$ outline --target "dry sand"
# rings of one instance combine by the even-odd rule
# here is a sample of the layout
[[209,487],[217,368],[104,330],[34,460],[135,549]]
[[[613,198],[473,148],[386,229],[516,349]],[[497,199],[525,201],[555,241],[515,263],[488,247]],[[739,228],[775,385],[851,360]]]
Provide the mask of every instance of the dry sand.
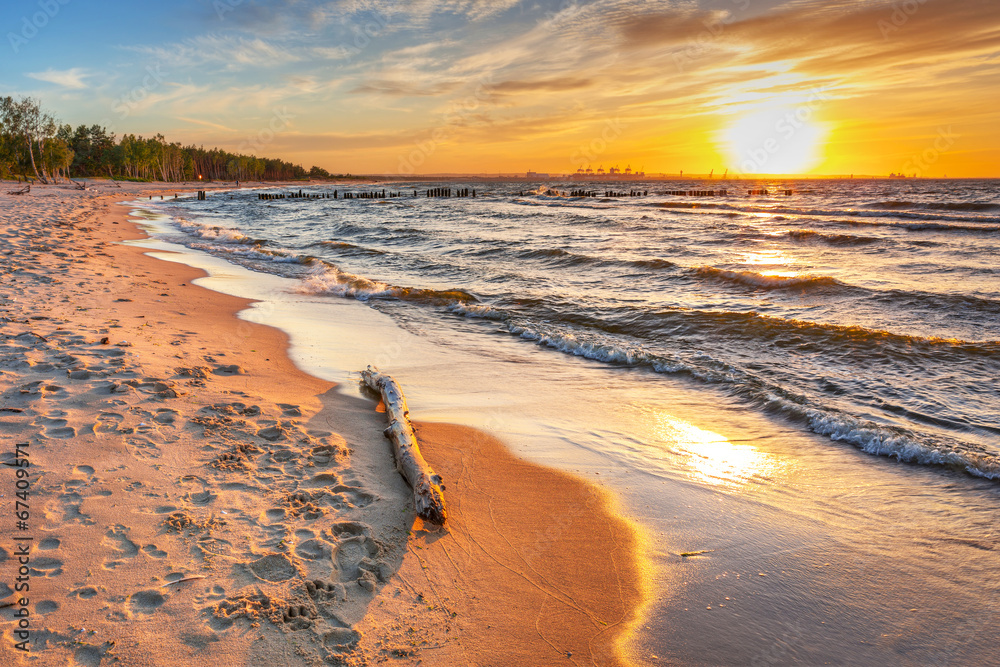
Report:
[[[602,492],[573,477],[523,462],[483,433],[453,425],[418,424],[427,460],[445,477],[451,516],[444,531],[416,525],[410,491],[394,468],[376,403],[342,396],[332,385],[299,371],[287,357],[284,333],[234,317],[248,302],[192,286],[200,271],[178,264],[158,261],[116,241],[142,237],[116,200],[157,191],[154,185],[83,190],[40,186],[24,197],[0,193],[0,463],[0,549],[0,663],[48,665],[277,665],[370,664],[477,665],[628,664],[621,646],[643,603],[639,537]],[[31,466],[26,529],[16,526],[15,443],[26,443]],[[30,544],[28,592],[15,592],[19,544]],[[21,609],[27,609],[31,653],[16,650]]]

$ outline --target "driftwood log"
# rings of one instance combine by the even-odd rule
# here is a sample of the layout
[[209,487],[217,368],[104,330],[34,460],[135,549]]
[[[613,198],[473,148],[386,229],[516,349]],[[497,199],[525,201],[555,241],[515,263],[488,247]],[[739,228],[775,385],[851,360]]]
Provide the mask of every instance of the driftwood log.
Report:
[[27,186],[19,190],[13,191],[8,191],[7,194],[12,195],[21,195],[29,193],[31,187],[29,183]]
[[394,379],[370,366],[361,373],[363,382],[373,390],[381,394],[389,424],[383,433],[392,443],[394,456],[397,469],[413,489],[416,513],[424,520],[437,525],[444,525],[446,518],[446,510],[442,492],[444,488],[441,477],[435,474],[420,453],[416,437],[408,416],[408,409],[402,390]]

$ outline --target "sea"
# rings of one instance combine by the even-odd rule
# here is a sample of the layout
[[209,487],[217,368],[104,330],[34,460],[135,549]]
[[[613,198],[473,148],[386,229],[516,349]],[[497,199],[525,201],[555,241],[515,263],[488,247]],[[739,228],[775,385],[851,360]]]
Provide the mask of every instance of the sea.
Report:
[[[1000,231],[1000,180],[855,179],[584,182],[390,182],[246,188],[135,204],[135,217],[148,228],[150,252],[182,249],[173,258],[208,270],[205,286],[259,301],[240,316],[287,330],[298,365],[356,395],[359,371],[372,363],[402,382],[414,419],[468,424],[494,433],[518,456],[573,473],[608,490],[645,536],[642,557],[652,596],[629,646],[637,665],[909,664],[1000,665]],[[468,196],[428,196],[435,189]]]

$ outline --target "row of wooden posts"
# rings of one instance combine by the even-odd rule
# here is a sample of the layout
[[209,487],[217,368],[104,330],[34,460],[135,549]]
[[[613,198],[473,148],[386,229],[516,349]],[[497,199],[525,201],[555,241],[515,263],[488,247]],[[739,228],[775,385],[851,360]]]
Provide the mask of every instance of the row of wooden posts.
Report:
[[[258,193],[258,200],[272,200],[301,198],[308,199],[337,199],[341,196],[337,189],[330,193],[305,193],[300,189],[298,192],[284,193]],[[343,192],[343,199],[379,199],[403,197],[405,193],[382,190],[369,192]],[[476,197],[476,189],[433,188],[425,191],[426,197]],[[728,190],[674,190],[663,193],[672,196],[707,197],[730,195]],[[547,190],[546,194],[555,196],[594,197],[600,196],[596,191],[576,190],[568,192],[562,192],[555,190]],[[633,190],[628,192],[606,191],[602,195],[606,198],[648,196],[648,191]],[[748,189],[747,196],[767,196],[771,193],[766,189]],[[774,194],[780,194],[792,197],[793,191],[789,189],[775,190]],[[197,200],[206,200],[207,195],[206,191],[197,191]],[[419,192],[414,189],[412,196],[417,197]],[[525,196],[526,192],[520,191],[519,196]]]
[[[690,191],[676,190],[674,191],[666,191],[665,194],[672,196],[702,197],[725,196],[729,196],[729,190],[696,190]],[[765,189],[755,190],[751,189],[746,191],[748,196],[767,196],[772,193]],[[777,190],[773,194],[782,194],[785,196],[792,196],[793,191],[789,189]]]
[[[767,196],[770,194],[768,190],[764,189],[757,190],[748,190],[747,193],[748,196]],[[785,196],[792,196],[793,191],[789,189],[782,190],[777,190],[772,194],[782,194]]]
[[[337,199],[341,197],[341,193],[337,189],[330,193],[322,193],[316,194],[304,193],[300,191],[290,193],[258,193],[258,200],[274,200],[300,198],[311,199]],[[400,191],[395,191],[380,190],[382,191],[358,192],[346,192],[342,193],[342,199],[383,199],[409,196]],[[471,189],[436,188],[425,190],[426,197],[476,197],[476,189]],[[412,191],[412,197],[418,197],[418,191]],[[198,199],[205,199],[200,191]]]
[[627,192],[606,191],[604,197],[628,197],[647,196],[649,191],[632,190]]
[[720,196],[728,196],[728,190],[695,190],[691,191],[669,191],[665,193],[674,196],[705,197]]
[[442,188],[435,188],[426,190],[426,197],[476,197],[476,189],[462,189]]
[[[589,197],[598,197],[602,195],[595,191],[578,190],[566,191],[561,191],[549,189],[544,194],[548,196]],[[603,197],[610,198],[614,197],[639,196],[647,196],[649,191],[640,191],[636,190],[627,192],[607,191],[603,192]],[[526,196],[525,191],[520,191],[519,196]]]

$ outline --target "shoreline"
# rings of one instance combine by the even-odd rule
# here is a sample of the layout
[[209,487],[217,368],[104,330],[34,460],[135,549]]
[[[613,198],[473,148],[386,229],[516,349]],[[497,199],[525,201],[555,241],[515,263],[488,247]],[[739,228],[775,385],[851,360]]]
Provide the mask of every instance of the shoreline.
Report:
[[[82,215],[89,227],[78,229],[87,234],[97,230],[95,252],[108,252],[117,275],[103,280],[104,295],[74,294],[80,290],[51,290],[69,301],[81,296],[78,308],[115,310],[118,327],[128,329],[131,345],[125,348],[129,366],[145,375],[137,382],[135,402],[127,409],[150,414],[153,420],[166,414],[170,424],[208,419],[203,414],[215,398],[239,399],[210,418],[246,423],[246,416],[258,416],[257,429],[242,429],[261,454],[239,450],[243,438],[226,433],[208,446],[191,432],[164,438],[143,437],[161,450],[146,470],[123,457],[132,456],[127,429],[130,414],[113,424],[103,424],[100,418],[88,429],[72,425],[75,417],[85,421],[108,407],[99,387],[91,387],[84,395],[67,396],[58,411],[16,407],[37,418],[29,423],[0,414],[0,427],[7,433],[41,428],[37,438],[40,465],[52,467],[45,477],[55,485],[63,475],[63,489],[88,486],[111,470],[161,478],[167,468],[178,474],[172,483],[142,481],[177,502],[173,515],[186,512],[190,521],[173,540],[162,532],[169,522],[159,513],[139,518],[111,513],[91,522],[54,520],[46,532],[78,535],[55,539],[63,550],[89,532],[91,541],[124,548],[125,558],[140,558],[124,563],[143,574],[167,580],[155,557],[161,553],[169,564],[175,553],[192,552],[191,541],[200,542],[189,526],[203,523],[202,533],[213,533],[210,522],[219,519],[217,511],[257,505],[259,513],[244,512],[240,518],[250,529],[219,530],[208,539],[242,538],[251,543],[248,555],[258,556],[256,561],[233,563],[229,578],[236,586],[202,586],[199,580],[177,585],[171,597],[138,590],[121,599],[104,599],[102,586],[85,586],[96,591],[95,597],[113,608],[123,602],[126,608],[119,614],[134,621],[135,637],[152,630],[158,613],[169,613],[178,621],[177,601],[169,599],[191,592],[202,608],[182,623],[190,636],[202,638],[183,642],[174,637],[159,650],[179,662],[198,662],[200,650],[225,648],[222,664],[245,664],[252,655],[255,660],[287,655],[290,642],[303,661],[307,655],[354,665],[354,660],[388,658],[397,664],[423,659],[422,664],[452,664],[455,660],[486,661],[517,651],[519,664],[551,664],[563,646],[576,657],[591,655],[589,664],[628,664],[622,649],[627,627],[635,623],[645,594],[641,585],[639,535],[631,524],[615,517],[604,491],[567,475],[516,459],[489,435],[449,424],[418,424],[422,440],[426,436],[429,462],[453,479],[447,494],[449,503],[458,509],[446,533],[428,533],[399,519],[408,503],[407,489],[393,468],[388,446],[381,435],[381,419],[369,403],[336,394],[335,386],[299,370],[288,357],[288,335],[272,327],[245,322],[235,316],[251,302],[191,285],[189,282],[205,273],[184,265],[148,257],[146,249],[121,244],[126,238],[145,238],[146,235],[128,219],[129,207],[121,201],[105,203],[98,219],[90,206],[63,202],[68,211],[57,211],[54,217],[80,224]],[[104,644],[87,641],[86,655],[127,657],[126,664],[159,664],[159,658],[140,649],[138,640],[128,653],[113,635],[119,626],[106,623],[84,611],[88,605],[57,604],[39,620],[71,626],[85,619],[87,627],[107,636]],[[564,582],[559,591],[569,591],[567,599],[508,567],[500,567],[495,548],[511,539],[534,537],[519,547],[523,550],[539,539],[551,545],[539,557],[552,577]],[[489,497],[494,511],[529,506],[536,512],[535,522],[521,525],[522,514],[508,515],[513,533],[482,531],[495,520],[472,502],[483,489],[481,479],[514,482],[533,474],[536,482],[531,488],[519,485],[518,500],[528,505],[512,504],[508,497]],[[270,477],[276,485],[305,490],[324,517],[304,520],[292,515],[296,507],[266,509],[267,484],[254,490],[247,481],[213,480],[210,475],[218,471],[241,473],[246,480]],[[336,585],[333,605],[302,584],[317,572],[332,581],[346,572],[370,581],[364,567],[343,555],[355,548],[344,546],[367,543],[369,559],[378,561],[377,581],[370,583],[372,590],[343,580],[344,593]],[[581,560],[582,548],[590,543],[587,531],[602,525],[614,534],[612,565],[598,577],[593,566],[595,556],[608,552],[600,545],[588,560]],[[536,627],[526,627],[520,617],[512,618],[513,602],[527,603],[524,587],[540,592],[542,624],[551,619],[554,640]],[[91,452],[107,456],[116,443],[115,464],[106,471],[92,464],[72,465],[69,474],[57,470],[61,456],[54,445],[72,444],[77,459]],[[539,490],[549,487],[578,499],[590,498],[594,513],[564,528],[555,518],[570,515],[566,496],[555,501]],[[99,325],[86,310],[63,311],[64,327],[88,330],[89,337],[123,333]],[[191,354],[171,354],[200,346],[216,367],[183,366],[194,375],[171,374],[174,357],[190,357]],[[440,647],[410,646],[410,633],[395,634],[398,617],[385,611],[393,607],[429,634],[421,638]],[[194,459],[200,449],[228,449],[229,459],[218,455],[209,474],[198,471],[180,452]],[[165,184],[163,189],[151,189],[159,184],[136,184],[133,198],[205,188],[203,184]],[[334,475],[307,477],[284,461],[311,458],[304,468],[321,466],[326,463],[340,465]],[[407,596],[411,580],[422,573],[442,602],[428,604],[423,596]],[[449,582],[444,567],[449,563],[462,565],[461,576],[487,590],[461,589],[454,578]],[[193,564],[211,572],[223,554],[203,549],[201,561],[171,570],[194,570]],[[601,609],[601,593],[608,581],[616,581],[622,593],[609,610]],[[449,455],[470,456],[487,470],[471,478]],[[67,654],[57,648],[63,639],[49,639],[42,661],[60,665]],[[280,614],[259,609],[262,602],[246,591],[252,589],[276,603],[280,598],[289,604]],[[120,498],[128,487],[123,480],[102,479],[105,498]],[[3,367],[4,408],[10,405],[18,374]],[[81,497],[75,513],[97,518],[101,513],[91,506],[99,503],[76,491]],[[74,437],[46,437],[44,419],[74,431]],[[555,607],[565,606],[565,599],[586,600],[568,614],[545,606],[556,600]],[[259,638],[248,636],[246,630],[265,615],[278,622],[261,624]],[[285,534],[288,541],[255,540],[246,533]],[[95,256],[89,263],[84,256],[79,277],[90,271],[100,276]],[[148,612],[135,602],[138,593],[156,602]],[[123,199],[118,189],[101,193],[97,201]],[[168,385],[147,399],[143,385]],[[573,569],[587,564],[591,575],[580,581]],[[504,634],[487,636],[481,625],[505,628]],[[158,542],[144,546],[132,536],[144,533]],[[198,477],[199,492],[181,483],[186,477]],[[121,325],[130,319],[153,319],[133,328]],[[95,369],[94,376],[109,377],[116,374],[111,368]],[[333,517],[341,528],[315,530]],[[450,624],[441,625],[441,609],[451,609]],[[288,610],[309,607],[309,620]],[[63,638],[71,633],[46,627],[51,636]],[[69,560],[94,560],[77,550]],[[474,450],[459,449],[460,441],[475,442]],[[264,402],[257,415],[245,403]],[[131,284],[121,285],[132,274],[146,273]],[[4,615],[5,641],[10,641],[9,619]],[[146,403],[168,403],[153,413]],[[497,602],[488,610],[476,597]],[[493,545],[476,553],[468,545]],[[524,559],[516,549],[505,557]],[[276,583],[274,569],[287,576]],[[130,428],[141,434],[146,422]],[[40,186],[38,194],[59,186]],[[335,484],[336,495],[322,488]],[[234,471],[218,464],[233,462]],[[85,199],[93,199],[92,192],[81,192]],[[82,443],[82,432],[94,436]],[[252,339],[252,348],[238,349]],[[72,477],[86,477],[81,486]],[[3,197],[16,204],[20,197]],[[272,442],[284,443],[277,452]]]

